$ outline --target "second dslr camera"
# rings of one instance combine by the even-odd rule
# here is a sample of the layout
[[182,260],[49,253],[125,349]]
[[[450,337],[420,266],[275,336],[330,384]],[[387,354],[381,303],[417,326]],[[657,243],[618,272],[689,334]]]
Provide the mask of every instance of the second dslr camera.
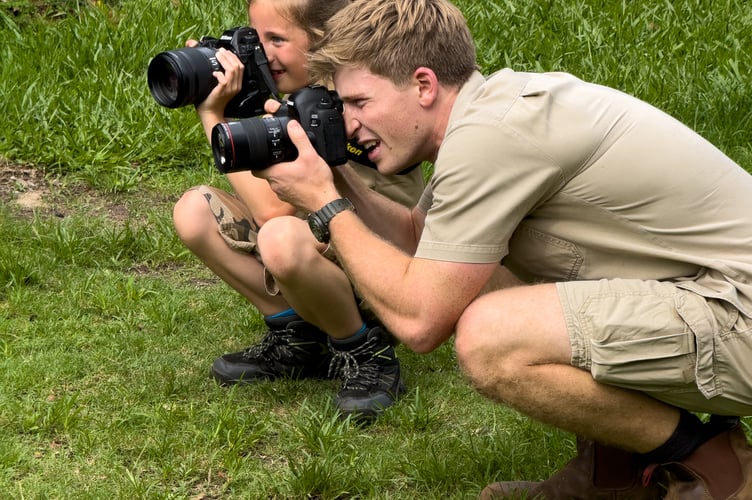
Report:
[[148,67],[147,77],[150,91],[157,102],[166,107],[175,108],[191,104],[197,105],[204,101],[211,91],[218,84],[212,73],[223,70],[216,57],[217,49],[224,48],[234,53],[245,66],[241,91],[225,107],[225,116],[239,118],[255,116],[263,113],[264,101],[277,92],[263,47],[255,30],[247,27],[237,27],[224,31],[220,38],[203,37],[197,47],[189,47],[159,53],[151,61]]
[[272,116],[261,116],[216,124],[213,128],[211,135],[212,148],[216,166],[220,172],[225,173],[248,170],[262,170],[276,163],[294,160],[299,154],[287,135],[287,126],[291,118],[299,121],[317,152],[331,167],[347,163],[347,140],[343,115],[343,104],[337,93],[319,85],[311,85],[291,94],[279,111]]

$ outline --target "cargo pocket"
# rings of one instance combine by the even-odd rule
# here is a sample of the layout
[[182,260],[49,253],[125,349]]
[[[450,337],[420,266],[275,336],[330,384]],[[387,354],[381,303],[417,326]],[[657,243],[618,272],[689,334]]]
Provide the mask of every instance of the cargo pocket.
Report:
[[721,385],[715,373],[715,345],[716,323],[707,304],[707,299],[690,292],[686,292],[676,296],[676,310],[694,334],[696,339],[696,348],[697,352],[695,374],[697,387],[705,397],[709,399],[723,393]]
[[648,293],[618,293],[591,300],[580,319],[591,328],[590,344],[591,372],[594,379],[603,383],[646,392],[684,389],[695,378],[693,373],[695,350],[694,335],[677,314],[672,295],[663,295]]

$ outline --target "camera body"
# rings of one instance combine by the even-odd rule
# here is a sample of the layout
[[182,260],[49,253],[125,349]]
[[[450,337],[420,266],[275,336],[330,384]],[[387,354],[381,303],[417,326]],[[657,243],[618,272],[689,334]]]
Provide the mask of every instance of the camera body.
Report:
[[257,33],[252,27],[236,27],[227,30],[218,38],[202,37],[197,47],[188,47],[159,53],[150,62],[147,73],[148,85],[153,96],[158,103],[168,108],[176,108],[190,104],[197,105],[204,101],[211,91],[218,84],[212,72],[224,70],[215,57],[218,49],[223,48],[234,53],[245,66],[241,91],[227,104],[224,115],[239,118],[255,116],[262,114],[265,100],[278,93],[268,65],[268,61]]
[[251,170],[262,170],[276,163],[295,160],[299,154],[287,135],[287,125],[291,118],[299,121],[317,152],[331,167],[347,163],[347,138],[342,114],[343,108],[342,102],[337,93],[319,85],[311,85],[301,89],[290,95],[278,112],[271,116],[260,116],[216,124],[212,130],[211,137],[212,148],[216,166],[221,173]]

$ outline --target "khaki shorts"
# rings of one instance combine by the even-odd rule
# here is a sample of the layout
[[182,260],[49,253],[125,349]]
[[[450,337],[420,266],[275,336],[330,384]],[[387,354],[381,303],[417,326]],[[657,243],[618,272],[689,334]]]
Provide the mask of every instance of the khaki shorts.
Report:
[[667,282],[613,279],[607,280],[557,283],[572,346],[572,365],[590,371],[594,379],[602,383],[639,391],[672,405],[693,411],[725,415],[752,416],[752,322],[728,303],[703,297]]

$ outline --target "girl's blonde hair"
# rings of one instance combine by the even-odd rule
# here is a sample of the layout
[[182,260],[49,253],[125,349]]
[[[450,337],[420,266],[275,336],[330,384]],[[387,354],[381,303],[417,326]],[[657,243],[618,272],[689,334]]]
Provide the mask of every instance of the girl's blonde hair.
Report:
[[[273,0],[273,5],[281,15],[306,32],[310,43],[314,44],[321,40],[324,35],[327,21],[336,13],[351,3],[353,0]],[[249,0],[248,5],[249,7],[255,3],[262,0]]]

